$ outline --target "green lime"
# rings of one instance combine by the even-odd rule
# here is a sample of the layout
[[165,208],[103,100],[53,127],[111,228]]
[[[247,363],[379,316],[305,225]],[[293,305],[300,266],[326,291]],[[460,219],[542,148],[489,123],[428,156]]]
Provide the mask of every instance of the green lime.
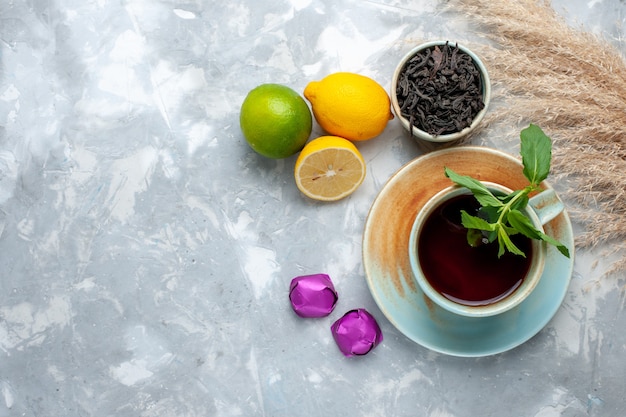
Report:
[[290,156],[298,152],[303,148],[309,137],[312,129],[312,117],[308,106],[302,97],[296,92],[290,88],[279,84],[262,84],[249,92],[242,105],[240,116],[240,126],[246,140],[253,150],[266,157],[278,159]]

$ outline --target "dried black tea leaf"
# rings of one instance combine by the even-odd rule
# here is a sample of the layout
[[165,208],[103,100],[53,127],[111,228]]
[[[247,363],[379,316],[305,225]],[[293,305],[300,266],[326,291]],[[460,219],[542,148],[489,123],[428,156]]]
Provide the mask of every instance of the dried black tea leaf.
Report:
[[398,78],[396,93],[402,116],[409,120],[410,125],[435,136],[456,133],[470,126],[476,115],[484,108],[483,95],[483,80],[476,65],[471,57],[456,46],[451,46],[447,41],[444,45],[431,47],[417,53],[406,62]]

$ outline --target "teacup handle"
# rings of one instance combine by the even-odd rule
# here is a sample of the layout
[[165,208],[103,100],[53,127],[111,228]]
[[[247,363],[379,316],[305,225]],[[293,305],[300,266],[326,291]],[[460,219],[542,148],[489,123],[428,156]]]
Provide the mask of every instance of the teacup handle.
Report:
[[529,204],[534,210],[542,225],[544,225],[558,216],[564,209],[564,205],[557,195],[554,189],[546,189],[529,199]]

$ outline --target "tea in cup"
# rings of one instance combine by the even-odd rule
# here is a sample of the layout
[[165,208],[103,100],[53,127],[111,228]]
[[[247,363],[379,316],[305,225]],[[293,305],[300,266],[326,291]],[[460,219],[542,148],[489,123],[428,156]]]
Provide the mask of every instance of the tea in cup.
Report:
[[[483,239],[483,243],[473,247],[467,241],[467,230],[461,223],[461,209],[473,215],[481,206],[469,190],[458,186],[453,186],[440,191],[427,202],[417,215],[412,228],[409,243],[409,257],[414,278],[427,297],[441,307],[456,314],[474,317],[483,317],[500,314],[517,306],[527,298],[537,285],[543,273],[547,250],[545,242],[529,238],[521,234],[510,236],[513,242],[526,256],[506,252],[498,257],[498,243]],[[524,212],[538,230],[543,231],[543,226],[559,214],[565,208],[552,189],[548,189],[531,198]],[[495,193],[509,194],[511,190],[493,183],[484,184]]]

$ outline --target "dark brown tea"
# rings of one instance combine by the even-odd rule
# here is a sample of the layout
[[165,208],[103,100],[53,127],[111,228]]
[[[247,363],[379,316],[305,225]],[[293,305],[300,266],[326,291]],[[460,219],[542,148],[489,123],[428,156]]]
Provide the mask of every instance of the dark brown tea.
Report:
[[473,195],[460,195],[445,201],[431,213],[425,221],[418,242],[418,258],[424,275],[434,289],[450,300],[461,304],[473,306],[488,305],[505,298],[520,286],[530,267],[532,254],[531,239],[518,234],[511,237],[515,245],[527,254],[526,258],[506,252],[498,259],[498,241],[473,247],[467,243],[467,230],[462,226],[460,211],[464,210],[475,216],[480,206]]

